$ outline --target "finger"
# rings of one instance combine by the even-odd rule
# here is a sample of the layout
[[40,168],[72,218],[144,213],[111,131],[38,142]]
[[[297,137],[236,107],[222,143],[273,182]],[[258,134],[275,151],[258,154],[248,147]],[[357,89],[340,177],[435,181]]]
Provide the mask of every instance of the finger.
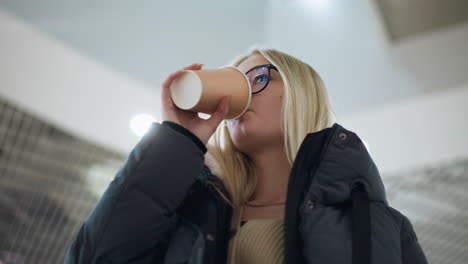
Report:
[[203,67],[202,66],[205,64],[193,63],[195,64],[192,64],[183,68],[183,70],[199,69]]
[[213,127],[217,127],[221,122],[227,114],[229,111],[229,107],[231,99],[231,96],[225,96],[218,105],[215,113],[211,115],[211,117],[206,121],[209,122]]

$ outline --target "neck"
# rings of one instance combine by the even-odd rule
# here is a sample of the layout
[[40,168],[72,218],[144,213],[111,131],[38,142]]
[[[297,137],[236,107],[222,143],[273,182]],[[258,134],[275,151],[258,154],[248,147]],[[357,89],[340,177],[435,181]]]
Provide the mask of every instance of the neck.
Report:
[[285,151],[283,146],[280,147],[265,149],[250,156],[254,165],[254,171],[257,176],[257,185],[253,194],[250,198],[250,201],[254,201],[258,203],[267,203],[285,201],[287,194],[287,190],[291,168],[287,160]]

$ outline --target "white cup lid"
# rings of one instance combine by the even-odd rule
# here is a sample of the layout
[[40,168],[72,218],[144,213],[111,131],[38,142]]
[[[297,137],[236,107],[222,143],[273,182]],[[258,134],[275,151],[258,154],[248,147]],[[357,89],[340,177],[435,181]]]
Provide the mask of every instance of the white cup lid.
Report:
[[171,95],[174,102],[180,109],[188,110],[196,106],[200,100],[202,95],[202,82],[196,73],[187,69],[183,74],[173,81],[170,88],[171,90]]

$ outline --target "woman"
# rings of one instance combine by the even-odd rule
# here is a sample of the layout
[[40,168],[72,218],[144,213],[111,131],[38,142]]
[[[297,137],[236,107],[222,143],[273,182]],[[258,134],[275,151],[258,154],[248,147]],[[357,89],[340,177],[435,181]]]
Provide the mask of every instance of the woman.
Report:
[[274,49],[253,49],[246,55],[238,58],[232,64],[247,73],[253,86],[252,101],[248,112],[239,119],[220,125],[228,110],[229,98],[222,99],[215,114],[208,119],[199,118],[198,114],[176,108],[170,96],[170,83],[185,70],[199,70],[203,65],[193,64],[170,75],[162,85],[162,124],[154,123],[149,131],[134,148],[95,208],[82,226],[67,253],[66,263],[291,263],[427,263],[411,223],[406,217],[388,205],[379,172],[358,135],[332,122],[332,112],[325,88],[320,78],[312,68],[298,59]]

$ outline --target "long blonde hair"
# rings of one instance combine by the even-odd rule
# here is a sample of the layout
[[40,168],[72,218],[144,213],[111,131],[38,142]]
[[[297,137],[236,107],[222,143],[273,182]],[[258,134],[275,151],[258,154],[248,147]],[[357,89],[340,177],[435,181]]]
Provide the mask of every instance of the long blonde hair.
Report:
[[[333,112],[324,83],[315,70],[307,64],[292,56],[278,50],[252,47],[247,54],[234,59],[231,65],[236,67],[250,56],[257,54],[261,55],[271,63],[276,66],[282,78],[284,86],[284,91],[282,113],[282,132],[284,136],[284,144],[288,161],[292,165],[302,142],[308,133],[319,131],[333,125]],[[233,208],[240,208],[253,193],[256,187],[257,178],[252,169],[253,167],[247,156],[237,149],[233,143],[228,128],[221,124],[207,143],[207,154],[214,158],[220,171],[219,175],[215,175],[223,182],[230,198],[224,197]]]

